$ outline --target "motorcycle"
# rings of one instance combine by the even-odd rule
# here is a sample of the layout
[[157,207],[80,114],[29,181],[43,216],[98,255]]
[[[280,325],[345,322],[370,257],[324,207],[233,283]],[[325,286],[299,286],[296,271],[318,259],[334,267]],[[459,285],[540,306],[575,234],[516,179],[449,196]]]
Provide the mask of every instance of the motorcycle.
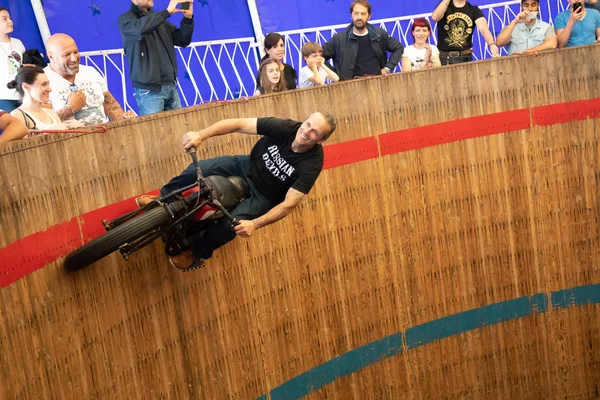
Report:
[[229,213],[248,196],[248,186],[243,177],[203,176],[194,148],[187,150],[196,169],[197,180],[192,184],[155,199],[146,205],[110,221],[103,221],[106,233],[90,241],[68,255],[64,261],[64,268],[70,272],[82,269],[118,250],[126,261],[131,255],[160,238],[165,242],[165,253],[169,256],[174,256],[190,249],[193,242],[201,238],[209,224],[217,219],[228,218],[234,226],[240,223]]

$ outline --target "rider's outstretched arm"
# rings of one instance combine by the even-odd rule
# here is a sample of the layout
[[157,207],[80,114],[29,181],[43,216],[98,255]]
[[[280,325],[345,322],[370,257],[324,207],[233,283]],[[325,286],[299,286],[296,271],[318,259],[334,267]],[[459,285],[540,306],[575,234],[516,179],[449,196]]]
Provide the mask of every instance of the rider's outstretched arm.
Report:
[[186,150],[192,147],[199,147],[202,142],[211,137],[237,132],[247,134],[257,134],[257,118],[242,118],[240,119],[228,119],[220,121],[200,131],[192,131],[185,134],[183,138],[183,144]]
[[284,201],[273,208],[268,212],[262,216],[250,221],[240,221],[240,225],[235,226],[236,234],[243,237],[248,237],[256,230],[280,220],[292,212],[293,209],[298,205],[305,195],[305,194],[293,188],[290,188],[287,193]]

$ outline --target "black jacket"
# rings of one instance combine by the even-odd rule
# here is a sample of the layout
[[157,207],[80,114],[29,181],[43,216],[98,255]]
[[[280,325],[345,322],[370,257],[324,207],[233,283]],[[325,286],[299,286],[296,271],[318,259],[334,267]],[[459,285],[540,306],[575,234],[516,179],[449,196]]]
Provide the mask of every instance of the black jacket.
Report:
[[[350,24],[345,31],[337,33],[324,45],[322,54],[325,59],[333,59],[336,69],[341,80],[346,80],[355,78],[353,74],[358,53],[359,41],[353,31],[353,24]],[[368,34],[370,38],[371,47],[375,52],[378,58],[379,64],[381,69],[387,67],[391,70],[395,69],[399,62],[405,48],[394,38],[388,35],[387,31],[367,24]],[[392,53],[388,61],[387,52]]]
[[166,20],[171,15],[167,10],[156,12],[152,11],[144,16],[138,6],[132,4],[131,9],[119,17],[118,23],[124,47],[125,54],[129,62],[130,72],[130,78],[134,87],[154,91],[160,91],[162,85],[175,85],[177,77],[177,61],[174,46],[187,47],[192,39],[194,24],[193,19],[183,18],[180,29]]

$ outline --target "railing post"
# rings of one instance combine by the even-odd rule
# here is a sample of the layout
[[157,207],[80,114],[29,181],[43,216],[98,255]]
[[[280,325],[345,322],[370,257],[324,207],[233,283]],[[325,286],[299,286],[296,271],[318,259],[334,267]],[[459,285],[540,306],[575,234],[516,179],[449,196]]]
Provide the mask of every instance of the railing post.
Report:
[[31,4],[35,15],[38,27],[45,47],[46,42],[51,35],[48,23],[45,14],[41,0],[31,0]]
[[264,36],[260,19],[256,2],[256,0],[247,0],[247,2],[252,22],[256,41],[261,59],[264,55],[264,45],[263,47]]

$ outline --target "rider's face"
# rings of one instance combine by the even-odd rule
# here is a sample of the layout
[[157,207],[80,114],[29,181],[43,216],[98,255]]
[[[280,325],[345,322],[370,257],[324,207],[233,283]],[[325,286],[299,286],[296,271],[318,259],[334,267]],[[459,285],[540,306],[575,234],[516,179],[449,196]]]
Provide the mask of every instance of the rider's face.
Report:
[[296,141],[299,145],[306,146],[311,146],[324,142],[324,136],[329,132],[331,128],[329,124],[322,114],[318,113],[314,113],[305,120],[299,129],[296,136]]

